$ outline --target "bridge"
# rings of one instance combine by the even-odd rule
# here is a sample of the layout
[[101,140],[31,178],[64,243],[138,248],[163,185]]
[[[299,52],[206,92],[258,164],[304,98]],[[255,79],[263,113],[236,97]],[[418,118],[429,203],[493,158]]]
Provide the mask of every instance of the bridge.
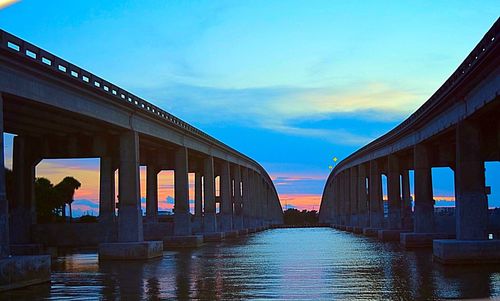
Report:
[[[147,101],[71,63],[4,31],[0,31],[0,126],[1,132],[14,134],[13,158],[14,189],[12,198],[7,201],[4,169],[0,171],[0,284],[0,290],[48,280],[50,275],[50,257],[45,255],[48,246],[79,246],[98,245],[100,260],[126,259],[144,259],[162,256],[163,247],[197,246],[206,241],[217,241],[263,230],[272,225],[282,223],[282,209],[272,180],[262,166],[252,159]],[[98,224],[37,224],[34,197],[35,166],[43,159],[100,158],[100,188]],[[172,221],[162,221],[158,214],[158,173],[164,170],[174,171],[175,211]],[[140,199],[140,166],[147,166],[146,212],[143,218]],[[189,195],[189,173],[194,174],[194,214],[190,214]],[[0,160],[4,167],[3,134]],[[115,193],[115,171],[118,175],[118,193]]]
[[[500,20],[497,21],[458,68],[434,94],[415,112],[392,130],[358,150],[340,162],[330,173],[324,189],[320,210],[320,222],[329,223],[335,228],[369,236],[374,236],[383,241],[399,241],[405,248],[422,247],[433,247],[434,259],[445,264],[500,261],[500,242],[497,229],[491,227],[498,215],[488,211],[487,190],[485,183],[485,161],[500,161],[500,103],[499,99],[500,87]],[[448,167],[454,172],[455,200],[454,214],[444,214],[434,207],[434,201],[431,170],[435,167]],[[409,171],[414,173],[414,211],[411,204]],[[387,201],[383,201],[382,174],[387,178]],[[491,233],[495,239],[489,239]]]

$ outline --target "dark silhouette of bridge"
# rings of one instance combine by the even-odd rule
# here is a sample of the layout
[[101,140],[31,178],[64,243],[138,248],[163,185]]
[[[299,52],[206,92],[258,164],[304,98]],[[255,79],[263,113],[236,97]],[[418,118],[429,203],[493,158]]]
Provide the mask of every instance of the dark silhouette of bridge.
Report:
[[[487,191],[485,186],[484,161],[500,161],[500,155],[500,49],[499,45],[500,21],[496,22],[453,74],[417,111],[391,131],[358,150],[339,163],[331,172],[324,189],[320,211],[320,222],[332,224],[336,228],[379,238],[384,241],[395,240],[407,247],[418,247],[433,246],[434,258],[444,263],[500,262],[500,240],[490,240],[488,235],[492,232],[493,217],[499,216],[488,212]],[[434,206],[431,171],[432,167],[450,167],[454,173],[456,204],[451,222],[452,232],[442,226],[444,220],[451,215],[435,210]],[[382,175],[387,176],[387,216],[384,216],[384,206],[381,179]],[[414,171],[414,211],[411,206],[409,171]]]
[[[164,247],[197,246],[203,242],[236,237],[265,229],[271,225],[282,223],[282,210],[273,182],[262,166],[252,159],[147,101],[81,68],[4,31],[0,31],[0,127],[3,133],[15,134],[13,150],[14,196],[12,200],[5,200],[5,172],[0,168],[0,283],[1,290],[49,280],[50,274],[50,257],[42,255],[48,246],[78,246],[99,245],[99,259],[144,259],[161,256]],[[37,225],[34,198],[35,167],[44,158],[100,158],[100,191],[98,224],[59,224]],[[175,209],[173,222],[161,222],[158,217],[158,173],[164,170],[174,170]],[[144,218],[141,210],[140,197],[139,169],[141,165],[147,167],[146,213]],[[189,207],[189,173],[194,173],[195,210],[192,216]],[[115,193],[115,173],[118,169],[118,193]],[[2,167],[4,162],[2,137],[1,153]]]

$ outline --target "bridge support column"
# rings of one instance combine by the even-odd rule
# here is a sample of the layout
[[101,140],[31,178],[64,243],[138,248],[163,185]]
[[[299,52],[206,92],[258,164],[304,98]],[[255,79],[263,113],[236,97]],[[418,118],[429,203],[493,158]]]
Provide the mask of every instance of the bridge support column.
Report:
[[350,208],[350,226],[349,230],[353,232],[354,232],[354,227],[358,227],[358,198],[357,194],[358,190],[358,169],[357,167],[354,167],[350,168],[350,180],[349,178],[350,184],[349,182],[350,192],[349,200]]
[[247,229],[252,227],[251,222],[251,191],[250,185],[251,179],[251,175],[248,169],[248,168],[243,167],[242,174],[242,183],[243,197],[242,195],[243,201],[243,209],[242,207],[243,222],[244,228],[248,228]]
[[235,214],[233,218],[233,222],[234,228],[238,230],[243,229],[242,203],[243,203],[242,195],[241,190],[241,170],[239,165],[235,165],[233,174],[234,180],[234,206]]
[[195,200],[194,208],[195,216],[194,214],[193,231],[195,233],[199,233],[202,229],[203,219],[202,196],[202,176],[200,172],[196,170],[195,174],[194,191],[194,202]]
[[204,221],[203,229],[205,233],[210,233],[217,232],[216,209],[215,197],[214,166],[213,158],[214,157],[210,156],[204,159],[204,170],[203,175],[204,187],[204,212],[203,223]]
[[372,160],[370,163],[369,186],[369,208],[370,226],[363,229],[363,234],[367,236],[378,236],[378,232],[383,226],[383,208],[382,206],[383,202],[382,197],[381,176],[380,169],[378,161]]
[[115,223],[116,219],[115,210],[115,170],[113,164],[113,159],[110,157],[101,157],[100,162],[100,175],[99,198],[99,215],[98,220],[101,225],[101,231],[106,232],[105,238],[103,242],[109,242],[116,241],[116,227]]
[[28,137],[20,136],[15,136],[13,146],[13,163],[14,185],[14,197],[11,203],[13,207],[11,210],[11,227],[10,231],[12,244],[31,244],[31,228],[32,224],[36,223],[36,212],[34,198],[35,161],[31,152],[34,147]]
[[480,142],[481,133],[478,126],[468,121],[463,121],[457,125],[456,138],[456,165],[455,178],[456,200],[456,240],[435,240],[433,244],[434,257],[439,261],[448,264],[478,262],[500,262],[500,240],[488,240],[487,226],[488,218],[488,207],[485,186],[484,163],[481,157]]
[[158,223],[158,174],[159,170],[158,167],[150,163],[147,167],[146,183],[147,187],[146,192],[146,222],[151,223]]
[[428,146],[423,144],[419,144],[414,147],[414,179],[415,201],[414,224],[413,232],[401,234],[400,241],[401,245],[406,248],[428,247],[432,247],[432,243],[434,239],[448,238],[448,235],[444,233],[435,233],[434,226],[434,206],[432,182],[432,177],[430,159],[430,150]]
[[0,273],[0,291],[19,288],[50,281],[50,268],[51,260],[49,255],[29,256],[9,256],[9,247],[10,243],[9,230],[9,214],[8,201],[6,197],[6,191],[5,170],[3,166],[5,166],[4,157],[3,122],[3,97],[0,93],[0,165],[2,168],[0,170],[0,269],[3,273]]
[[402,184],[401,182],[402,198],[401,210],[402,214],[402,228],[405,230],[409,230],[413,229],[412,215],[411,200],[410,185],[409,174],[409,170],[406,169],[401,171],[401,176]]
[[379,239],[383,241],[400,241],[400,234],[404,232],[401,228],[402,225],[401,220],[401,208],[402,200],[401,196],[400,167],[399,158],[395,155],[390,155],[388,158],[388,174],[387,178],[388,196],[388,221],[386,229],[380,230],[378,234]]
[[139,140],[138,133],[134,131],[130,131],[120,134],[120,157],[119,180],[118,243],[103,243],[99,245],[99,259],[125,260],[130,259],[145,259],[162,256],[163,249],[163,245],[161,241],[143,241],[143,234],[142,214],[140,201],[139,166]]
[[367,214],[368,205],[367,201],[368,199],[368,195],[366,183],[366,166],[363,164],[357,166],[358,170],[357,187],[358,190],[357,193],[358,201],[357,206],[358,204],[358,229],[354,232],[358,233],[362,233],[364,227],[367,227],[369,224],[369,218]]
[[232,227],[233,207],[231,195],[231,188],[230,167],[229,162],[223,161],[221,165],[220,186],[220,190],[221,206],[220,204],[221,212],[220,216],[221,220],[221,230],[227,232],[232,231]]

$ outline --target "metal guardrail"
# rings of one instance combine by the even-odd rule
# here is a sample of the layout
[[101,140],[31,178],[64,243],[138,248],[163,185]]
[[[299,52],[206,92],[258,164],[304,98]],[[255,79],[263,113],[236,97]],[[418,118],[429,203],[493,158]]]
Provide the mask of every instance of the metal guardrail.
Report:
[[[254,160],[202,131],[143,99],[79,67],[5,31],[0,29],[0,48],[31,63],[36,64],[48,72],[54,73],[66,77],[67,80],[82,84],[91,90],[100,92],[117,102],[122,104],[124,103],[167,123],[171,126],[179,128],[203,139],[214,145],[221,147],[257,166],[263,176],[264,174],[271,184],[272,180],[263,167]],[[271,185],[276,193],[274,185]]]
[[405,120],[389,132],[380,137],[361,148],[337,164],[330,174],[330,176],[334,175],[343,170],[343,166],[347,165],[349,162],[357,157],[378,149],[380,145],[383,145],[410,130],[413,125],[426,117],[428,113],[441,104],[445,99],[449,92],[453,90],[487,55],[498,43],[500,39],[500,18],[499,18],[476,46],[455,71],[433,95],[420,107]]

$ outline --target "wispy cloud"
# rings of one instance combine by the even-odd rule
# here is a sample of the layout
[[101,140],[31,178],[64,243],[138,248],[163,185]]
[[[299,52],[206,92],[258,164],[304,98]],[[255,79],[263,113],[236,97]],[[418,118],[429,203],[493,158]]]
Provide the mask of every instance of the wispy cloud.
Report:
[[[373,134],[355,133],[345,127],[329,128],[314,126],[315,122],[343,117],[381,122],[392,122],[400,120],[416,108],[422,100],[422,96],[411,90],[376,82],[353,84],[349,86],[325,88],[309,88],[280,86],[249,88],[221,88],[181,84],[167,85],[163,87],[138,89],[140,93],[151,99],[156,103],[188,121],[205,124],[228,122],[249,127],[257,127],[289,135],[312,137],[325,140],[334,144],[353,145],[357,146],[363,145],[377,137]],[[308,126],[303,125],[303,121],[312,121]]]

